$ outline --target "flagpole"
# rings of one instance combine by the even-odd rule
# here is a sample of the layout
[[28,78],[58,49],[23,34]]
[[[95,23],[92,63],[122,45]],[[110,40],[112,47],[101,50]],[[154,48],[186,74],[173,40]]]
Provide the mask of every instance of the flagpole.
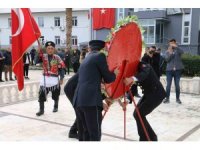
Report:
[[[44,63],[44,56],[41,46],[41,42],[40,44],[39,38],[37,38],[36,34],[39,34],[35,32],[32,21],[31,21],[32,29],[33,27],[34,34],[37,40],[39,52],[39,56],[41,54],[42,59],[42,63],[44,64],[42,64],[44,75],[43,74],[44,78],[44,84],[45,98],[47,101],[47,97],[46,82],[45,74]],[[30,19],[32,19],[32,16],[30,15],[31,13],[30,9],[28,9],[29,11],[29,15]],[[41,33],[40,34],[41,36]],[[48,75],[48,72],[47,73]]]

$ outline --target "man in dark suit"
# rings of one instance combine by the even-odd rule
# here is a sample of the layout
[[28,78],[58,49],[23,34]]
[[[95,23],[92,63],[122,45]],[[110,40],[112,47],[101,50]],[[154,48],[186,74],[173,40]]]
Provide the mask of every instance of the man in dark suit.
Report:
[[4,62],[5,58],[1,52],[0,50],[0,82],[4,82],[2,79],[2,74],[4,67]]
[[[137,105],[137,107],[141,115],[141,117],[144,123],[144,125],[149,135],[151,141],[157,141],[157,136],[156,134],[150,125],[146,118],[146,116],[152,112],[155,108],[161,104],[163,99],[166,97],[166,93],[154,70],[153,69],[150,65],[144,62],[140,62],[136,76],[132,78],[126,78],[124,81],[125,84],[128,85],[132,83],[134,83],[140,86],[141,86],[143,94],[144,94],[142,98],[140,100]],[[139,141],[146,141],[148,140],[142,127],[142,125],[139,118],[135,110],[134,113],[134,117],[136,121],[138,130],[138,133],[140,137]]]
[[[106,60],[106,56],[102,53],[98,52],[105,46],[105,42],[103,41],[97,40],[93,40],[89,42],[90,51],[86,58],[84,60],[79,69],[78,74],[79,74],[78,83],[75,93],[73,101],[73,105],[75,108],[77,112],[78,117],[81,121],[84,129],[83,136],[83,140],[86,141],[100,141],[101,139],[101,129],[102,115],[103,105],[101,91],[101,86],[102,78],[105,83],[110,83],[114,81],[116,77],[115,73],[113,73],[108,70],[108,66]],[[115,70],[115,71],[117,75],[117,70]]]

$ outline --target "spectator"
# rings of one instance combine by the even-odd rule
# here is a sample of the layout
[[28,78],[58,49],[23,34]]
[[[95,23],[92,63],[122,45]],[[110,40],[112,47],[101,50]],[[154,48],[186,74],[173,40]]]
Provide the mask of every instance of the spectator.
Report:
[[157,51],[157,53],[161,54],[160,55],[159,68],[160,72],[160,76],[162,76],[163,67],[164,67],[165,60],[161,53],[161,48],[158,48]]
[[158,78],[160,79],[160,72],[159,68],[160,58],[160,52],[159,54],[156,50],[156,46],[151,46],[149,50],[147,50],[142,59],[142,61],[143,61],[151,65],[155,72]]
[[2,79],[2,74],[4,67],[4,62],[5,58],[0,50],[0,82],[4,82]]
[[169,42],[169,46],[167,52],[166,50],[165,58],[167,62],[166,73],[167,78],[166,95],[166,99],[162,102],[167,103],[171,102],[170,101],[170,94],[172,79],[174,78],[175,87],[176,91],[176,101],[179,105],[180,104],[182,103],[180,99],[180,86],[179,84],[182,72],[182,71],[184,68],[181,58],[182,53],[183,55],[183,50],[179,48],[177,44],[175,39],[171,39]]
[[36,49],[33,47],[30,52],[31,58],[31,65],[35,65],[37,63],[34,62],[36,53]]
[[60,49],[58,49],[58,53],[57,53],[59,57],[60,55],[60,57],[64,62],[65,58],[65,51]]
[[72,54],[71,61],[73,69],[75,73],[78,71],[80,65],[79,61],[80,57],[80,51],[79,51],[77,46],[76,46],[73,51]]
[[65,51],[65,57],[64,61],[66,69],[65,70],[65,75],[66,73],[67,71],[69,76],[70,71],[70,59],[71,57],[69,49],[66,48]]
[[30,62],[30,58],[29,53],[25,53],[23,57],[24,69],[24,75],[25,79],[29,79],[28,74]]
[[12,61],[11,48],[9,48],[5,51],[4,55],[5,59],[5,67],[4,65],[5,71],[5,80],[8,81],[8,76],[7,75],[9,71],[9,77],[10,81],[14,81],[12,77]]

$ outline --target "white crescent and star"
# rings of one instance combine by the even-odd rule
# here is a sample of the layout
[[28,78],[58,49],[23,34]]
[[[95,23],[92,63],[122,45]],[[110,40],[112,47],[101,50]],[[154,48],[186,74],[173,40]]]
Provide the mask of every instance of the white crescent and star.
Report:
[[106,12],[106,10],[104,8],[100,10],[101,12],[101,14],[105,14]]
[[25,21],[24,16],[22,9],[18,8],[14,8],[16,9],[12,9],[18,18],[19,25],[18,28],[15,33],[12,34],[13,37],[19,35],[21,32],[24,26],[24,19]]

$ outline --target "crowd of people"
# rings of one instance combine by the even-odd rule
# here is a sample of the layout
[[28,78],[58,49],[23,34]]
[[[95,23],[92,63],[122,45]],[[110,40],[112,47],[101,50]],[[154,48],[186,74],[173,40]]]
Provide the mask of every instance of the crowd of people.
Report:
[[[109,106],[116,100],[106,96],[102,85],[105,83],[110,83],[114,82],[119,72],[118,68],[112,71],[109,71],[105,54],[100,51],[100,50],[105,48],[105,42],[100,40],[92,40],[87,47],[84,47],[80,52],[76,46],[71,53],[69,49],[56,51],[54,42],[50,41],[46,42],[45,47],[46,53],[41,53],[41,50],[37,51],[33,48],[29,53],[25,53],[23,58],[24,66],[24,77],[29,79],[28,75],[29,65],[34,65],[37,63],[42,63],[43,71],[40,82],[40,87],[38,99],[39,105],[39,111],[35,114],[39,116],[43,115],[45,111],[45,103],[48,93],[51,92],[54,102],[53,111],[54,113],[58,111],[60,93],[61,89],[60,85],[62,85],[65,74],[70,73],[70,65],[73,68],[74,74],[67,82],[64,88],[64,91],[74,110],[76,118],[68,134],[69,138],[76,138],[80,141],[101,141],[101,135],[102,111],[107,111]],[[140,141],[145,141],[149,140],[153,141],[157,141],[158,137],[147,120],[146,116],[150,113],[163,102],[165,104],[170,102],[170,93],[172,78],[174,78],[176,91],[176,101],[179,105],[182,103],[180,99],[180,88],[179,84],[182,70],[184,69],[181,59],[183,52],[178,46],[175,39],[170,39],[168,48],[165,53],[161,56],[161,49],[156,47],[157,46],[146,47],[145,52],[138,66],[137,73],[132,77],[123,79],[124,85],[130,85],[131,93],[126,93],[130,104],[132,101],[132,95],[139,97],[140,99],[137,105],[137,109],[133,113],[137,126],[139,138]],[[12,63],[10,48],[4,54],[0,53],[0,80],[2,83],[2,75],[3,67],[5,64],[5,80],[8,80],[7,74],[9,71],[9,79],[13,81],[11,65]],[[167,82],[166,91],[160,81],[160,80],[165,62],[167,63],[166,72]],[[122,103],[118,100],[123,110],[127,103]],[[138,93],[138,87],[140,87],[142,91],[142,97]],[[142,120],[141,123],[140,116]]]
[[[79,67],[82,60],[85,56],[87,48],[88,47],[82,47],[84,48],[80,51],[76,45],[71,51],[67,49],[62,49],[62,50],[58,48],[58,50],[55,50],[55,53],[63,60],[65,64],[65,69],[64,67],[65,73],[66,75],[66,72],[69,76],[70,72],[70,68],[72,67],[74,73],[76,73],[77,72]],[[15,81],[16,79],[17,78],[13,75],[12,68],[12,52],[10,46],[3,51],[0,51],[0,82],[11,81]],[[29,76],[29,70],[30,66],[34,66],[38,64],[39,62],[38,58],[38,54],[37,50],[33,47],[32,48],[28,53],[28,51],[23,55],[24,71],[24,78],[26,79],[30,79]],[[5,73],[5,79],[2,78],[2,75],[4,71]]]

